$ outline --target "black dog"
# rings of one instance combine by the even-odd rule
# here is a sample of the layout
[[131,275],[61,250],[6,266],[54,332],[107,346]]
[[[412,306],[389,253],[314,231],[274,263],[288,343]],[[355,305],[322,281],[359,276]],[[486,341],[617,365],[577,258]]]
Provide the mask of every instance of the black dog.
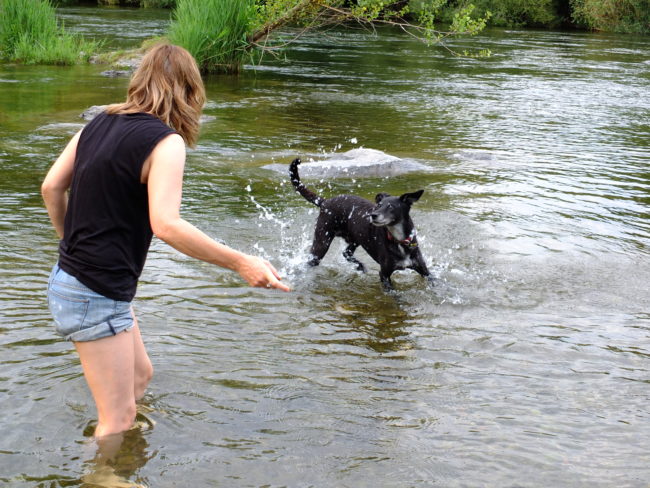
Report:
[[289,172],[291,181],[296,190],[307,200],[321,209],[317,220],[309,264],[314,266],[318,265],[329,249],[334,237],[342,237],[348,245],[343,254],[347,261],[356,264],[358,270],[365,272],[365,265],[352,256],[359,245],[380,265],[380,277],[382,284],[386,290],[392,289],[391,276],[394,271],[408,268],[413,269],[433,283],[433,279],[425,263],[417,243],[415,227],[409,215],[412,204],[418,200],[424,191],[403,194],[399,197],[391,196],[386,193],[381,193],[376,196],[376,205],[365,199],[351,195],[342,195],[324,199],[305,187],[298,174],[300,159],[295,158],[290,165]]

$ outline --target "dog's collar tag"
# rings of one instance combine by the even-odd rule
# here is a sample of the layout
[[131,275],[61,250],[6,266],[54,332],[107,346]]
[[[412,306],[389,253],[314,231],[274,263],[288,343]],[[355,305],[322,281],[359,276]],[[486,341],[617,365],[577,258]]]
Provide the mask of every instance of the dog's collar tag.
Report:
[[413,240],[414,236],[412,237],[410,237],[402,241],[400,241],[400,243],[410,248],[413,248],[418,247],[418,243],[417,242]]
[[405,239],[403,240],[396,240],[394,236],[387,229],[387,234],[388,240],[395,241],[409,248],[413,248],[418,247],[418,242],[414,240],[416,236],[414,232]]

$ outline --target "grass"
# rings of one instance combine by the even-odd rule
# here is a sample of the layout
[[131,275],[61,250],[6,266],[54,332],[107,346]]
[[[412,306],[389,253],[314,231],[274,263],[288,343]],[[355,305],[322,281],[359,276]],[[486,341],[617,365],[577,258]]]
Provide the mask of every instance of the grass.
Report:
[[256,17],[256,13],[254,0],[178,0],[173,20],[168,35],[170,42],[180,45],[189,51],[195,58],[202,72],[207,73],[222,72],[237,73],[249,55],[247,48],[247,40]]
[[49,0],[0,0],[0,58],[10,61],[16,61],[28,64],[74,64],[88,61],[94,52],[99,49],[100,43],[93,41],[86,41],[77,35],[67,32],[63,26],[58,24],[54,8]]
[[650,33],[650,2],[646,0],[570,0],[573,19],[579,25],[595,30],[620,32],[644,34]]

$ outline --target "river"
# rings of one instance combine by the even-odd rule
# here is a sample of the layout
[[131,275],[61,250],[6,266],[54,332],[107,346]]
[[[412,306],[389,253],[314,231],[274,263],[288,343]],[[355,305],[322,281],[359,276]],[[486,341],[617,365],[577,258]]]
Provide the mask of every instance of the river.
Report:
[[[129,432],[111,474],[150,487],[374,487],[647,487],[650,480],[650,156],[650,38],[596,33],[496,29],[451,45],[493,51],[489,59],[456,58],[443,49],[429,49],[401,33],[343,30],[305,35],[275,59],[247,67],[239,77],[206,76],[208,120],[197,148],[188,152],[183,215],[211,235],[239,249],[264,256],[273,262],[293,289],[290,294],[245,287],[235,274],[187,258],[155,239],[134,305],[156,373],[144,402],[156,427]],[[0,484],[11,488],[83,486],[96,468],[95,446],[87,434],[96,416],[74,349],[55,336],[44,298],[47,275],[56,258],[57,243],[38,190],[50,163],[84,122],[78,116],[86,107],[123,100],[128,80],[101,76],[104,66],[54,67],[0,64],[0,336],[2,343],[0,385]],[[397,176],[309,179],[304,182],[324,196],[347,192],[370,198],[382,190],[394,194],[425,189],[412,211],[422,251],[438,283],[432,290],[413,271],[395,274],[395,293],[382,292],[375,263],[361,250],[356,253],[371,271],[360,275],[340,256],[344,246],[336,243],[319,268],[305,267],[316,210],[292,190],[286,175],[263,168],[269,164],[288,164],[294,156],[317,160],[361,146],[425,165],[427,170]],[[60,8],[68,28],[99,37],[111,31],[108,46],[126,47],[163,32],[170,12],[90,8]]]

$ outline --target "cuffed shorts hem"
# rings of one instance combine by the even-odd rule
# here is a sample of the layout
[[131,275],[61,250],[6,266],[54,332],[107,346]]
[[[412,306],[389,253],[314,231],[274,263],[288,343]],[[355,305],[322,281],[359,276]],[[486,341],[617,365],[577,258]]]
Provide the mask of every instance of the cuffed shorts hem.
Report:
[[115,320],[108,321],[67,335],[62,337],[66,340],[76,342],[80,342],[91,341],[113,336],[121,332],[128,331],[133,328],[133,321],[129,311],[129,319],[128,323],[117,324]]
[[54,319],[56,332],[66,340],[77,342],[92,341],[116,335],[121,332],[129,330],[134,326],[134,321],[130,302],[118,301],[105,297],[95,292],[61,269],[57,264],[53,269],[48,282],[48,304]]

